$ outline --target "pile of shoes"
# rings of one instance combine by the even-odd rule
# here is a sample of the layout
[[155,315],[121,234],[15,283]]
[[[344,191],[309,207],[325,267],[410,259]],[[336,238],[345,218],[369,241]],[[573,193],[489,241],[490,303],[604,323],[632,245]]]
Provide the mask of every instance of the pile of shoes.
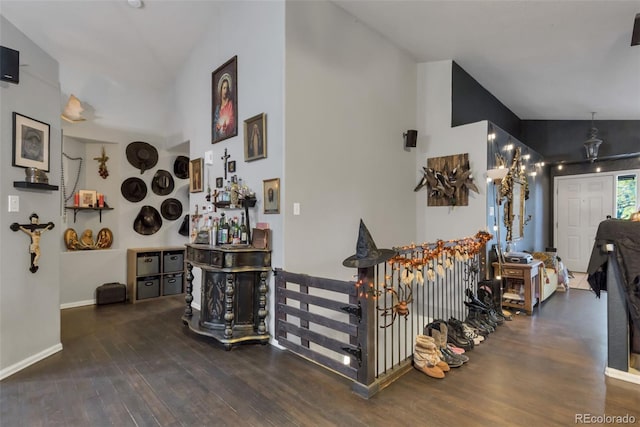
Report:
[[445,361],[450,367],[456,368],[461,366],[470,360],[467,356],[462,353],[473,348],[473,342],[469,343],[469,341],[459,336],[449,328],[448,324],[443,320],[436,320],[424,326],[424,335],[432,337],[437,346],[441,359]]

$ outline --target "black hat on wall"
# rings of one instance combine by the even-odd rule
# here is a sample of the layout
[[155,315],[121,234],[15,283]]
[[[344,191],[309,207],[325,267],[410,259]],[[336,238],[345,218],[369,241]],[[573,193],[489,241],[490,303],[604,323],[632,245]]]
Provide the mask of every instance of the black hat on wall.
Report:
[[178,156],[174,162],[174,173],[177,178],[182,179],[187,179],[189,176],[189,158],[185,156]]
[[155,194],[162,195],[168,195],[173,191],[174,187],[174,181],[171,173],[165,170],[158,170],[155,174],[152,180],[151,186],[152,190]]
[[146,170],[153,168],[158,163],[158,154],[157,149],[148,143],[140,141],[136,141],[129,144],[126,148],[126,156],[131,165],[141,170],[141,175]]
[[162,224],[162,219],[160,213],[153,207],[148,205],[144,205],[137,216],[134,221],[133,227],[136,232],[142,235],[150,235],[154,234],[161,228]]
[[138,202],[142,200],[146,197],[147,191],[147,187],[145,183],[142,179],[135,177],[132,177],[125,179],[121,185],[121,193],[125,199],[131,202]]
[[174,198],[168,198],[162,202],[161,207],[161,213],[164,218],[171,221],[178,219],[182,214],[183,209],[180,201]]

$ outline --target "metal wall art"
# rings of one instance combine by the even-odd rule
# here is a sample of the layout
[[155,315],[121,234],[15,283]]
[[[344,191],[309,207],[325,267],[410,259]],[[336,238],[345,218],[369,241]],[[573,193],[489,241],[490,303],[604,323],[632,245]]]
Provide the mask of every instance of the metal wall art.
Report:
[[428,206],[467,206],[469,190],[479,193],[477,186],[473,183],[473,177],[469,166],[468,153],[432,158],[427,158],[427,168],[423,167],[423,176],[421,180],[414,189],[415,192],[426,186],[429,192],[428,197]]

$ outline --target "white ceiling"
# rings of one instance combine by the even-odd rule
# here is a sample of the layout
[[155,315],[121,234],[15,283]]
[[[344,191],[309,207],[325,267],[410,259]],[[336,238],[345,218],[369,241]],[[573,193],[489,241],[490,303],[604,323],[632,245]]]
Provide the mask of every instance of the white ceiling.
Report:
[[[332,0],[338,5],[409,53],[418,62],[453,59],[522,119],[590,119],[592,110],[597,112],[596,119],[640,120],[640,46],[629,46],[635,13],[640,13],[640,0],[621,1],[613,0],[596,1],[552,0],[541,1],[477,0],[462,1],[396,0]],[[81,67],[108,77],[114,81],[159,89],[170,85],[194,45],[208,28],[215,25],[217,11],[224,6],[225,1],[213,0],[186,1],[146,0],[143,9],[131,9],[125,0],[86,0],[64,1],[0,0],[0,12],[30,38],[60,62],[61,67]]]

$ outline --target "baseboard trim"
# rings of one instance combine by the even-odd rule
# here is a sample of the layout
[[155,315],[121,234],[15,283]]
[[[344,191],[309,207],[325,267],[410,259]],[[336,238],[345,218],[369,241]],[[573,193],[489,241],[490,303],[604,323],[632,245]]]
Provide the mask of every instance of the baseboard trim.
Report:
[[92,300],[78,301],[70,303],[61,304],[60,307],[61,310],[71,308],[80,307],[82,306],[95,305],[97,300],[93,299]]
[[0,370],[0,381],[26,368],[31,365],[36,363],[62,350],[63,348],[62,344],[59,343],[21,361],[4,369]]
[[640,375],[635,374],[607,367],[605,369],[605,375],[613,378],[618,379],[632,383],[640,384]]

